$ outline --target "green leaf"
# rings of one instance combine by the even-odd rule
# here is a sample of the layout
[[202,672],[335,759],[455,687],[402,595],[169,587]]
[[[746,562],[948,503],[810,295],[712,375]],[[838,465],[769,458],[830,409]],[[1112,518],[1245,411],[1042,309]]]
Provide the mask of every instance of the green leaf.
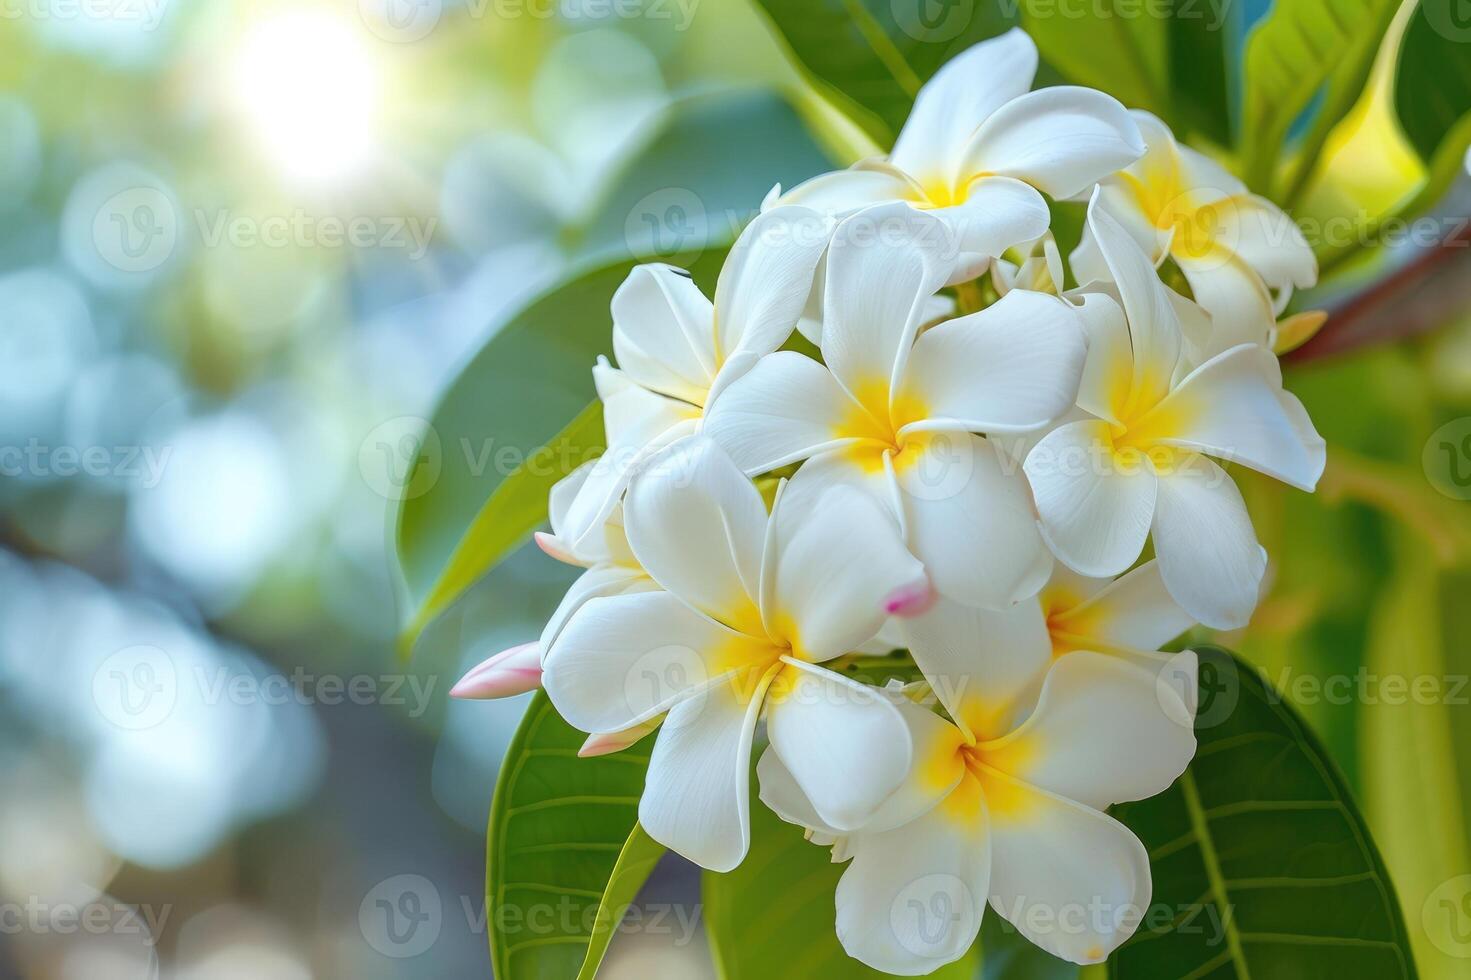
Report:
[[1401,127],[1413,148],[1430,169],[1435,170],[1443,156],[1459,163],[1471,138],[1467,115],[1471,113],[1471,58],[1467,54],[1471,36],[1471,24],[1460,11],[1464,6],[1461,0],[1421,0],[1406,28],[1400,48],[1394,83],[1394,103]]
[[[611,353],[610,298],[634,263],[604,259],[583,266],[570,281],[542,295],[501,325],[446,391],[433,414],[414,475],[399,509],[396,536],[398,556],[410,603],[399,648],[408,651],[428,623],[545,520],[546,487],[602,448],[602,437],[585,408],[595,396],[590,369],[598,355]],[[626,253],[677,244],[684,250],[658,258],[690,268],[704,288],[711,289],[727,246],[775,180],[798,181],[830,166],[787,103],[768,92],[696,97],[681,103],[648,148],[636,157],[605,199],[602,215],[578,233],[580,254]]]
[[814,87],[859,124],[883,149],[891,147],[922,84],[951,58],[977,42],[1004,32],[1016,19],[1006,13],[1008,4],[980,3],[936,3],[931,0],[755,0],[785,43],[791,56]]
[[1301,190],[1331,129],[1347,114],[1364,89],[1376,54],[1398,6],[1397,0],[1276,0],[1271,11],[1253,29],[1245,45],[1242,150],[1245,181],[1257,191],[1272,196],[1274,177],[1289,130],[1314,100],[1321,96],[1309,134],[1304,139],[1291,195]]
[[1171,108],[1166,118],[1181,138],[1196,134],[1221,147],[1230,146],[1232,129],[1231,94],[1234,58],[1231,54],[1231,39],[1239,35],[1240,6],[1230,0],[1170,0],[1171,9],[1166,28],[1167,35],[1168,89],[1171,94]]
[[1069,0],[1022,0],[1022,24],[1037,44],[1040,54],[1069,81],[1108,92],[1132,108],[1147,109],[1167,119],[1171,118],[1168,79],[1169,20],[1143,14],[1136,0],[1095,0],[1087,4],[1069,7]]
[[[1439,575],[1433,555],[1405,530],[1396,533],[1395,570],[1371,617],[1364,676],[1380,679],[1362,700],[1359,736],[1368,818],[1397,874],[1416,958],[1425,978],[1471,978],[1471,960],[1453,958],[1457,943],[1440,915],[1420,915],[1449,878],[1471,870],[1465,809],[1459,788],[1454,714],[1458,709],[1448,705],[1462,665],[1449,663],[1442,628]],[[1435,685],[1428,694],[1416,689],[1427,682]],[[1465,882],[1460,893],[1447,895],[1453,902],[1466,892]],[[1439,928],[1434,936],[1427,931],[1427,924]],[[1402,685],[1397,693],[1390,685],[1397,680]]]
[[1200,648],[1199,749],[1190,767],[1167,792],[1151,799],[1114,808],[1114,815],[1137,833],[1150,852],[1155,900],[1139,931],[1110,959],[1110,975],[1118,980],[1152,980],[1163,977],[1412,980],[1416,973],[1402,916],[1387,871],[1342,777],[1316,737],[1255,669],[1222,649]]
[[400,654],[407,657],[422,630],[456,601],[513,548],[546,520],[550,488],[580,462],[592,458],[605,448],[602,404],[594,399],[558,435],[537,450],[496,487],[452,551],[446,564],[400,639]]
[[561,720],[543,691],[535,696],[508,750],[492,802],[487,840],[486,902],[493,969],[497,980],[566,980],[571,977],[591,977],[622,914],[662,852],[637,825],[637,809],[648,761],[648,745],[638,745],[613,755],[581,760],[576,753],[586,736]]
[[[730,873],[706,872],[702,878],[706,928],[720,980],[771,980],[784,977],[821,978],[828,980],[870,980],[888,976],[846,956],[835,933],[835,887],[846,865],[832,864],[828,848],[808,843],[801,828],[783,822],[756,799],[752,792],[751,849],[743,863]],[[977,975],[977,955],[972,955],[929,975],[940,980],[967,980]]]

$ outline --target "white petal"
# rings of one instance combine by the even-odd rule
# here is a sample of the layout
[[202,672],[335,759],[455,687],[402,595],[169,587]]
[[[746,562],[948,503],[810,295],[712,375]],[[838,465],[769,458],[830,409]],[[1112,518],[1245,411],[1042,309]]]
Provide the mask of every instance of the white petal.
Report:
[[1069,198],[1138,159],[1146,148],[1135,121],[1118,101],[1098,91],[1074,86],[1055,86],[1020,95],[995,111],[973,136],[960,164],[961,174],[995,174],[1023,179],[1056,199]]
[[757,764],[757,771],[760,800],[783,820],[826,836],[834,837],[842,835],[840,831],[826,824],[788,768],[784,764],[777,752],[769,747],[762,754]]
[[1112,280],[1117,286],[1130,330],[1134,361],[1133,383],[1143,404],[1151,404],[1166,394],[1182,347],[1181,328],[1166,290],[1150,260],[1121,226],[1101,207],[1096,194],[1088,212],[1088,225]]
[[[963,254],[985,257],[999,256],[1008,249],[1038,237],[1049,228],[1051,217],[1045,200],[1036,189],[1022,181],[1003,176],[987,175],[974,180],[964,191],[965,197],[959,204],[934,209],[929,212],[949,226]],[[967,281],[976,277],[979,259],[966,259],[964,270],[952,276],[950,282]]]
[[827,369],[813,359],[792,351],[780,351],[762,358],[751,370],[724,390],[711,406],[703,422],[702,432],[718,443],[746,473],[755,475],[854,441],[849,421],[859,410]]
[[587,570],[575,580],[564,595],[542,631],[538,646],[543,659],[570,618],[591,599],[633,592],[649,591],[658,587],[639,569],[613,565],[598,565]]
[[569,620],[548,652],[543,667],[543,684],[559,713],[576,728],[593,733],[619,732],[668,710],[674,704],[720,681],[729,671],[752,663],[770,662],[775,655],[771,647],[729,629],[697,613],[667,592],[648,592],[590,599]]
[[831,231],[831,222],[814,211],[803,207],[781,206],[758,215],[745,229],[732,248],[720,272],[715,298],[716,358],[720,365],[736,351],[748,352],[760,356],[774,351],[790,336],[812,287],[816,264],[826,248]]
[[1193,626],[1196,622],[1169,594],[1164,586],[1158,562],[1150,561],[1130,571],[1071,608],[1053,612],[1051,619],[1054,629],[1079,638],[1096,638],[1113,645],[1153,652]]
[[684,271],[662,263],[637,265],[614,294],[611,307],[614,324],[613,345],[620,367],[634,380],[652,390],[696,404],[702,403],[717,366],[714,349],[714,319],[712,305]]
[[1150,903],[1152,890],[1148,854],[1131,831],[1105,814],[996,773],[986,780],[986,800],[991,822],[993,860],[990,905],[1032,942],[1056,956],[1080,964],[1100,963],[1133,933]]
[[895,465],[908,541],[941,594],[971,605],[1000,608],[1036,593],[1045,583],[1053,562],[1036,524],[1026,482],[1017,465],[988,440],[962,432],[939,432],[910,437]]
[[1119,423],[1125,410],[1133,373],[1133,357],[1128,327],[1122,308],[1112,296],[1102,293],[1083,294],[1078,312],[1088,340],[1088,351],[1078,390],[1077,403],[1082,409],[1110,422]]
[[749,791],[751,743],[762,703],[761,691],[744,698],[739,685],[719,683],[700,696],[675,705],[664,722],[651,755],[644,792],[639,805],[639,822],[652,838],[701,867],[714,871],[729,871],[738,866],[749,848]]
[[1156,683],[1156,672],[1146,671],[1122,659],[1080,650],[1057,659],[1048,673],[1035,710],[1015,732],[978,747],[988,765],[1024,782],[1100,810],[1117,803],[1148,798],[1167,789],[1188,765],[1196,749],[1192,715],[1183,715],[1177,693]]
[[[1171,238],[1169,230],[1161,230],[1154,224],[1154,216],[1145,212],[1132,188],[1114,178],[1101,183],[1096,190],[1097,206],[1110,214],[1153,263],[1161,261]],[[1081,240],[1069,257],[1069,263],[1076,281],[1083,286],[1095,281],[1111,281],[1112,276],[1094,238],[1090,227],[1085,224]]]
[[907,551],[891,517],[864,492],[844,485],[827,489],[813,509],[790,512],[779,498],[772,519],[776,525],[767,566],[774,579],[763,583],[763,614],[770,628],[785,633],[802,659],[819,663],[851,651],[872,638],[887,619],[892,597],[928,587],[924,567]]
[[780,198],[782,204],[800,205],[834,217],[845,217],[865,207],[897,201],[920,200],[922,195],[909,177],[888,165],[862,165],[855,168],[823,174],[799,184]]
[[1236,461],[1305,491],[1313,491],[1326,463],[1326,447],[1298,398],[1283,389],[1279,361],[1268,349],[1252,345],[1241,345],[1225,352],[1193,371],[1152,413],[1137,424],[1165,444],[1196,449],[1229,461]]
[[846,953],[867,965],[890,974],[911,976],[926,974],[963,956],[976,939],[990,886],[991,847],[982,806],[974,793],[964,795],[976,804],[967,812],[948,800],[910,824],[884,833],[856,836],[848,842],[854,858],[836,887],[837,933]]
[[1024,713],[1031,705],[1019,703],[1034,695],[1051,662],[1052,646],[1041,607],[1035,599],[1023,601],[1006,610],[984,610],[941,597],[926,614],[902,621],[900,626],[915,661],[945,709],[973,735],[984,739],[1009,731],[1019,712]]
[[767,729],[771,745],[826,825],[841,831],[853,831],[863,826],[909,774],[912,755],[910,733],[897,707],[873,689],[825,669],[788,659],[786,667],[768,691]]
[[1159,477],[1157,510],[1154,526],[1155,548],[1163,580],[1172,597],[1199,622],[1214,629],[1232,629],[1246,626],[1257,603],[1267,558],[1258,542],[1239,489],[1224,470],[1206,457],[1196,456],[1170,474]]
[[1196,302],[1209,314],[1209,326],[1204,343],[1194,343],[1192,352],[1197,364],[1238,344],[1249,343],[1265,345],[1275,322],[1272,299],[1261,279],[1238,258],[1225,252],[1215,252],[1203,257],[1177,256],[1177,263],[1189,283]]
[[973,133],[999,107],[1029,90],[1039,61],[1034,42],[1020,29],[1013,29],[1002,35],[976,44],[948,61],[920,90],[890,157],[895,165],[924,180],[953,178],[958,160]]
[[1082,574],[1098,577],[1116,575],[1135,563],[1148,535],[1155,508],[1156,477],[1143,459],[1133,463],[1117,459],[1111,448],[1108,423],[1100,421],[1080,421],[1064,424],[1044,437],[1027,456],[1024,466],[1036,503],[1044,536],[1059,559]]
[[1086,353],[1083,333],[1075,310],[1056,296],[1015,289],[983,311],[948,321],[928,330],[916,341],[904,381],[906,395],[924,403],[928,419],[958,422],[973,432],[1018,431],[1040,427],[1069,409],[1075,400]]
[[757,603],[767,516],[759,491],[721,448],[704,436],[681,441],[650,459],[631,482],[625,502],[624,517],[629,543],[643,568],[659,584],[704,613],[741,631],[759,635],[761,628]]
[[902,204],[872,207],[840,223],[828,253],[822,348],[825,363],[846,389],[875,412],[883,409],[871,401],[886,402],[932,297],[947,280],[959,254],[948,228],[941,220]]
[[1215,227],[1216,238],[1274,288],[1289,286],[1308,289],[1317,282],[1317,265],[1313,252],[1297,225],[1276,205],[1261,196],[1243,194],[1209,205]]

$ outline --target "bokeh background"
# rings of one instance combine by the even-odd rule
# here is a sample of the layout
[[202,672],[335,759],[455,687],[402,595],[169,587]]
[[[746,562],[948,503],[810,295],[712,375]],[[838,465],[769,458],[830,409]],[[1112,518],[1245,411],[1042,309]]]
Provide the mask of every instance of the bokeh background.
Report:
[[[486,976],[482,836],[498,763],[525,702],[449,703],[452,681],[490,652],[534,636],[568,580],[565,569],[524,548],[469,595],[404,665],[393,649],[406,615],[393,549],[393,516],[403,496],[423,492],[417,435],[459,367],[528,299],[601,255],[675,250],[722,222],[738,227],[774,180],[790,182],[872,151],[804,84],[748,0],[0,0],[0,975],[33,978]],[[1271,564],[1272,591],[1249,631],[1219,639],[1257,661],[1326,738],[1364,803],[1413,925],[1454,877],[1471,873],[1465,801],[1471,798],[1471,573],[1471,260],[1439,242],[1465,233],[1471,197],[1465,174],[1420,230],[1383,242],[1297,305],[1340,310],[1335,338],[1287,367],[1332,450],[1321,492],[1313,498],[1242,476]],[[1388,113],[1381,80],[1339,133],[1300,213],[1307,222],[1364,221],[1410,192],[1422,177]],[[693,978],[711,974],[698,931],[677,925],[618,937],[608,976]],[[691,894],[693,877],[671,864],[649,886],[676,898]],[[693,99],[715,105],[697,128],[671,124]],[[1471,961],[1447,952],[1439,972],[1428,976],[1471,976]],[[395,914],[424,926],[413,944],[391,935]],[[1266,4],[1236,9],[1230,30],[1243,31]],[[443,445],[438,453],[485,453],[495,446]]]

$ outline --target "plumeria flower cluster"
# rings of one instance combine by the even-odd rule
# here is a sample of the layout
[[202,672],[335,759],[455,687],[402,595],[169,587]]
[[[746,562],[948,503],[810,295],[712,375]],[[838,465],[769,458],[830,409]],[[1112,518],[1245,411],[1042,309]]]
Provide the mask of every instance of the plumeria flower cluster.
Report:
[[[923,89],[891,155],[772,194],[731,250],[711,302],[681,270],[658,264],[636,267],[612,300],[614,366],[596,365],[609,451],[553,488],[545,552],[584,569],[536,642],[504,652],[467,674],[455,694],[491,698],[542,686],[566,721],[590,734],[581,754],[615,752],[657,731],[638,816],[654,839],[713,872],[735,869],[750,848],[749,777],[755,750],[760,800],[848,865],[835,893],[837,933],[849,955],[890,974],[926,974],[967,952],[988,906],[1049,952],[1076,963],[1099,963],[1132,934],[1151,898],[1150,868],[1142,845],[1106,808],[1163,792],[1195,754],[1196,655],[1160,651],[1197,624],[1225,630],[1248,623],[1268,563],[1226,461],[1312,491],[1324,467],[1324,446],[1299,401],[1285,390],[1272,342],[1286,298],[1316,276],[1311,254],[1286,217],[1203,156],[1179,145],[1161,123],[1090,89],[1029,89],[1038,55],[1018,30],[963,52]],[[1047,197],[1086,201],[1086,231],[1066,263],[1053,236]],[[910,675],[881,687],[856,679],[866,656]],[[788,342],[801,321],[817,355]]]

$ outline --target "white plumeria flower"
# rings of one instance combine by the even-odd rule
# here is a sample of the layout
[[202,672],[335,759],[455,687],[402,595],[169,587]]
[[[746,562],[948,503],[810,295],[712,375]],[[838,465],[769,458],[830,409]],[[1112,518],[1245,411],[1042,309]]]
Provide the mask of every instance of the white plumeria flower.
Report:
[[904,780],[912,754],[907,730],[896,708],[876,691],[818,666],[867,642],[880,629],[890,595],[919,587],[925,575],[874,503],[853,489],[835,488],[812,514],[796,521],[778,500],[769,518],[758,490],[717,446],[698,436],[671,447],[649,461],[631,483],[625,505],[629,542],[642,565],[666,591],[597,598],[585,603],[560,632],[546,659],[543,682],[555,706],[572,725],[593,733],[625,733],[665,716],[649,767],[639,820],[654,839],[708,869],[725,871],[739,864],[749,845],[748,783],[750,746],[764,707],[771,745],[831,826],[848,828],[860,824]]
[[1126,109],[1112,97],[1088,88],[1061,86],[1029,91],[1039,63],[1036,46],[1024,32],[1014,29],[998,37],[982,41],[948,62],[923,86],[889,157],[862,161],[847,170],[822,175],[798,185],[780,198],[780,202],[805,205],[839,217],[874,204],[900,200],[932,213],[951,226],[961,250],[969,257],[954,270],[961,281],[979,275],[988,259],[1017,244],[1038,238],[1050,225],[1050,212],[1039,190],[1059,199],[1072,197],[1140,157],[1146,147]]
[[779,207],[757,216],[738,237],[721,270],[712,304],[684,271],[662,263],[642,264],[633,270],[612,298],[613,345],[619,368],[601,358],[593,373],[604,408],[607,448],[567,509],[567,539],[575,543],[598,531],[620,497],[637,462],[695,431],[707,403],[763,355],[779,348],[791,334],[813,283],[814,269],[829,239],[831,221],[804,207]]
[[1240,344],[1191,369],[1182,352],[1182,329],[1176,305],[1189,305],[1161,283],[1150,260],[1094,197],[1088,217],[1090,231],[1123,305],[1102,293],[1088,295],[1082,309],[1091,344],[1077,404],[1088,416],[1065,422],[1037,442],[1024,461],[1044,532],[1056,556],[1078,573],[1094,577],[1114,576],[1134,564],[1152,530],[1162,581],[1172,597],[1199,622],[1220,630],[1244,626],[1254,609],[1266,563],[1238,488],[1224,470],[1204,454],[1238,462],[1304,490],[1313,490],[1325,464],[1325,445],[1298,399],[1283,390],[1279,363],[1270,350],[1255,344]]
[[890,507],[939,592],[972,605],[1003,606],[1035,593],[1047,578],[1052,560],[1038,532],[1027,488],[1017,465],[980,433],[1021,432],[1043,426],[1072,406],[1086,351],[1076,311],[1057,297],[1017,289],[989,308],[919,332],[928,300],[948,277],[955,252],[945,224],[932,216],[900,204],[873,207],[842,222],[830,245],[821,349],[826,365],[793,351],[770,354],[728,388],[706,416],[705,429],[751,475],[805,459],[788,492],[805,504],[831,485],[859,486]]
[[[1295,288],[1308,288],[1317,282],[1317,261],[1297,225],[1271,201],[1254,194],[1237,178],[1202,153],[1178,144],[1167,126],[1152,114],[1137,110],[1132,113],[1149,148],[1144,157],[1100,183],[1099,201],[1156,264],[1172,257],[1190,285],[1195,299],[1212,317],[1213,329],[1209,343],[1197,355],[1201,360],[1241,343],[1250,342],[1270,346],[1270,333]],[[1089,232],[1070,259],[1079,283],[1107,276],[1107,268]]]
[[1018,727],[999,723],[1013,714],[994,709],[1008,697],[1027,697],[1031,676],[992,670],[984,658],[955,664],[947,694],[940,695],[955,724],[907,700],[895,699],[909,726],[915,761],[909,778],[858,832],[846,832],[823,821],[779,756],[766,752],[758,765],[761,799],[784,819],[808,827],[817,841],[835,841],[834,860],[852,860],[836,888],[837,932],[846,952],[876,969],[899,975],[923,975],[963,956],[976,939],[986,903],[1032,941],[1053,955],[1081,964],[1101,962],[1132,933],[1149,905],[1152,891],[1148,854],[1134,833],[1101,811],[1112,804],[1151,796],[1167,788],[1184,770],[1195,752],[1194,730],[1161,708],[1153,675],[1116,658],[1083,651],[1060,659],[1049,670],[1034,709]]

